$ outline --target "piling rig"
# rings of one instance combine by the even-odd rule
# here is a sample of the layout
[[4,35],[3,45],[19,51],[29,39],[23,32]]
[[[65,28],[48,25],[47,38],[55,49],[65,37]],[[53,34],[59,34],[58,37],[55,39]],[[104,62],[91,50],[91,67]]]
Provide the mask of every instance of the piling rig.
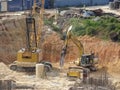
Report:
[[[34,0],[33,8],[31,13],[26,17],[26,48],[23,48],[18,51],[17,56],[17,60],[15,61],[11,64],[10,65],[10,69],[15,71],[16,70],[21,69],[19,68],[23,68],[29,70],[33,70],[35,68],[36,64],[40,63],[44,64],[45,67],[47,71],[51,70],[52,66],[53,65],[49,62],[45,62],[47,61],[42,60],[42,54],[40,46],[41,32],[43,28],[43,20],[44,4],[44,0],[41,0],[41,7],[39,7],[40,8],[40,12],[39,13],[37,9],[36,11],[36,7],[39,8],[36,5],[36,0]],[[38,17],[39,21],[40,22],[36,22],[35,16],[36,17]],[[38,27],[36,28],[37,25],[35,24],[38,24]]]

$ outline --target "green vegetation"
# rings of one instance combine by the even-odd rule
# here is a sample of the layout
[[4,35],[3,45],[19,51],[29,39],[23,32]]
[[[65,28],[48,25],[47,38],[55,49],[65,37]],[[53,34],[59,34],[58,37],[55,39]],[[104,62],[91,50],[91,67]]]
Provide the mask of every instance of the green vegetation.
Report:
[[46,25],[50,25],[50,27],[53,23],[53,19],[49,19],[48,21],[48,19],[44,19],[44,24]]
[[119,34],[120,32],[120,21],[113,17],[109,16],[103,16],[101,17],[97,20],[95,20],[95,17],[94,17],[87,19],[82,19],[84,18],[78,19],[74,18],[70,19],[70,22],[73,26],[73,30],[74,34],[78,36],[83,35],[81,36],[85,35],[96,36],[103,39],[109,39],[109,37],[110,33],[114,33],[113,32],[117,34]]
[[[113,33],[119,36],[117,41],[120,41],[120,21],[116,18],[111,16],[105,15],[107,16],[95,17],[93,15],[93,17],[85,19],[83,18],[77,19],[79,18],[72,18],[68,21],[72,26],[73,24],[73,33],[77,36],[83,35],[81,36],[87,35],[99,37],[99,38],[107,40],[110,39],[110,34]],[[60,34],[61,34],[61,30],[58,26],[53,24],[54,19],[52,18],[48,20],[45,20],[44,22],[45,24],[51,26],[52,29],[53,27],[53,30],[59,33]]]
[[52,26],[50,27],[54,30],[53,31],[60,33],[61,33],[61,32],[60,28],[56,25],[53,24],[54,20],[53,18],[52,18],[48,20],[46,19],[44,20],[44,24],[47,25]]

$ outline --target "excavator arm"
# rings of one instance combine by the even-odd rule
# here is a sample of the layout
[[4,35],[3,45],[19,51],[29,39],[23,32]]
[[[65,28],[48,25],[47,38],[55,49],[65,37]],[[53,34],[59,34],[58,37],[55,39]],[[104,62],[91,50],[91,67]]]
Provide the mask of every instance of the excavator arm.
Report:
[[73,35],[72,31],[72,27],[71,25],[67,31],[65,41],[65,43],[61,53],[60,66],[61,67],[63,67],[64,63],[64,59],[66,55],[67,48],[70,40],[78,47],[79,53],[79,57],[83,56],[81,55],[84,54],[84,49],[82,43]]
[[42,42],[40,41],[42,37],[41,36],[42,31],[44,24],[43,20],[44,8],[44,0],[40,0],[38,1],[42,4],[39,6],[37,4],[37,0],[34,0],[34,2],[32,10],[32,16],[35,18],[36,22],[37,32],[36,30],[37,36],[37,45],[39,49],[40,47],[41,44],[40,43]]

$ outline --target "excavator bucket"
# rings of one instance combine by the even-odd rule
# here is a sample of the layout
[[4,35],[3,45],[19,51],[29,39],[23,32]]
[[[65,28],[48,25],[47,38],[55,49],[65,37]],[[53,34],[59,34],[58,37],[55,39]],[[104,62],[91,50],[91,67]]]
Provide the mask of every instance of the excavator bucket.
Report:
[[68,41],[69,34],[68,31],[69,33],[72,28],[72,24],[71,26],[69,26],[66,36],[68,37],[65,37],[65,44],[62,50],[61,54],[60,63],[60,64],[61,69],[64,65],[64,59],[66,54]]

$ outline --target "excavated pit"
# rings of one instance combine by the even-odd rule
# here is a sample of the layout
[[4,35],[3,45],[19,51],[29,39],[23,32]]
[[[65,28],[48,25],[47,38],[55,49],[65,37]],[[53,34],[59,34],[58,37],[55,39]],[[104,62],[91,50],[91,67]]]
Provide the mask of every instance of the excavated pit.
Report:
[[[22,18],[9,20],[1,20],[0,23],[0,62],[2,62],[6,64],[9,64],[16,60],[16,56],[17,52],[20,48],[24,48],[26,43],[25,40],[25,30],[26,28],[25,23],[25,19],[21,17]],[[78,37],[78,38],[82,43],[84,47],[85,53],[89,53],[93,52],[98,56],[99,60],[99,67],[106,67],[108,68],[108,72],[112,75],[115,75],[119,77],[115,78],[119,80],[119,82],[118,82],[114,80],[113,82],[119,87],[120,77],[119,78],[120,72],[120,47],[119,43],[115,43],[110,41],[104,41],[99,39],[95,37],[84,36],[82,37]],[[59,34],[56,33],[50,30],[50,27],[46,26],[45,26],[43,31],[42,33],[43,37],[42,44],[42,56],[43,60],[49,61],[54,63],[59,62],[60,58],[60,54],[64,43],[60,38]],[[75,60],[79,57],[78,54],[79,52],[77,47],[71,42],[69,43],[67,54],[65,58],[65,62],[68,63]],[[4,73],[2,74],[2,78],[6,73]],[[4,70],[0,71],[3,72],[3,71]],[[10,72],[11,74],[11,71]]]
[[[14,20],[8,20],[0,21],[0,57],[1,55],[0,61],[6,63],[4,64],[9,64],[16,60],[16,55],[17,51],[21,48],[25,48],[25,43],[26,45],[25,39],[26,41],[25,34],[25,30],[26,28],[25,23],[25,19],[23,18],[21,19],[16,19],[18,20],[12,19]],[[89,53],[94,52],[99,58],[99,64],[102,66],[112,67],[113,68],[109,68],[112,70],[118,72],[120,71],[120,68],[118,68],[115,70],[113,69],[120,66],[120,47],[119,43],[115,43],[110,41],[104,41],[94,37],[84,36],[82,37],[78,37],[78,38],[82,43],[84,47],[85,53]],[[45,27],[42,33],[44,39],[42,42],[42,52],[43,60],[45,60],[53,62],[58,62],[60,59],[60,55],[62,48],[64,44],[64,42],[60,39],[59,34],[56,33],[47,29],[50,27],[46,26]],[[75,60],[79,57],[78,54],[79,52],[77,47],[76,47],[71,41],[68,47],[67,54],[64,60],[67,62]],[[113,67],[111,66],[115,66]]]

